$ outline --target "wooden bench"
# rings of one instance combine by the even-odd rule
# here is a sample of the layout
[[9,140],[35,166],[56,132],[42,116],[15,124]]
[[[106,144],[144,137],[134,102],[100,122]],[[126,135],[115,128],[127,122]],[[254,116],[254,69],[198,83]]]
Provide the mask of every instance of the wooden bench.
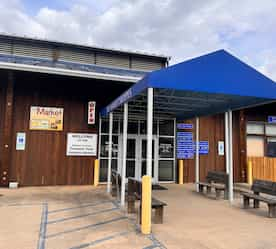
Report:
[[228,174],[224,172],[218,171],[209,171],[206,178],[206,182],[199,182],[197,183],[199,187],[199,192],[202,193],[204,192],[204,188],[206,188],[207,195],[208,194],[210,194],[212,190],[212,188],[214,188],[216,193],[216,199],[219,199],[223,190],[224,194],[224,199],[226,200],[228,199],[229,181]]
[[[140,204],[139,221],[141,221],[141,209],[142,203],[141,205],[142,195],[142,182],[134,178],[129,177],[128,180],[128,194],[127,198],[128,206],[128,213],[135,213],[135,202],[136,200],[140,200]],[[167,204],[153,197],[152,196],[152,201],[151,206],[153,207],[151,208],[155,210],[155,215],[154,220],[156,224],[162,224],[163,222],[164,208]]]
[[[253,207],[255,208],[259,208],[259,203],[262,202],[267,203],[268,207],[268,216],[271,218],[276,218],[276,198],[271,198],[272,196],[276,196],[276,182],[261,180],[254,180],[251,190],[254,192],[252,193],[240,193],[243,197],[243,205],[245,209],[249,208],[250,206],[250,199],[253,199],[254,202]],[[260,194],[265,194],[266,196],[262,195]]]

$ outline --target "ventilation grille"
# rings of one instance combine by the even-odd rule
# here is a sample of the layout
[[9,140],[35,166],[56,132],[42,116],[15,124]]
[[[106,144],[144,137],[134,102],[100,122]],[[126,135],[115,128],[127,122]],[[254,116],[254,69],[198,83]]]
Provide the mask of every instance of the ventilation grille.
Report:
[[24,44],[16,43],[18,44],[14,44],[13,54],[16,55],[20,56],[24,56],[38,58],[52,59],[53,51],[50,47],[45,46],[41,46]]
[[11,54],[12,52],[12,46],[11,42],[0,41],[0,53],[3,54]]
[[95,57],[94,53],[89,51],[75,50],[68,50],[62,49],[60,50],[59,51],[59,60],[73,62],[87,64],[95,64]]
[[103,53],[97,53],[96,58],[96,64],[105,66],[109,66],[125,68],[129,68],[129,57],[127,56],[111,55]]
[[137,70],[148,71],[152,71],[160,69],[164,67],[164,64],[163,66],[162,62],[151,59],[135,58],[136,57],[132,58],[132,69]]

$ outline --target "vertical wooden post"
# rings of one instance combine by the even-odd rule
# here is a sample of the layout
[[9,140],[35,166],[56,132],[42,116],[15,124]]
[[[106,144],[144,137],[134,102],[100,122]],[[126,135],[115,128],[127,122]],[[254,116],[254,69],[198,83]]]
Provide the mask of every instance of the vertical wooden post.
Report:
[[239,167],[241,172],[240,173],[241,181],[244,182],[246,181],[247,162],[246,147],[246,122],[244,113],[244,109],[239,112],[239,134],[240,142],[239,140],[240,146],[240,167]]
[[3,118],[4,118],[3,137],[3,141],[1,142],[2,160],[2,165],[0,175],[0,185],[5,186],[7,186],[9,182],[9,174],[11,155],[12,134],[13,110],[13,101],[14,95],[13,91],[14,85],[13,73],[9,71],[8,76],[8,80],[6,90],[5,108]]
[[182,185],[183,183],[183,176],[184,172],[183,174],[184,170],[183,161],[182,159],[180,160],[179,161],[179,184]]

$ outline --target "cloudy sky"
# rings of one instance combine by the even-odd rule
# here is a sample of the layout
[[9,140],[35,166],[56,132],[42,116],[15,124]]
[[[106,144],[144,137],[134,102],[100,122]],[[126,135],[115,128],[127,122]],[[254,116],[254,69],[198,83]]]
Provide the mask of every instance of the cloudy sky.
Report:
[[171,63],[175,63],[208,52],[223,48],[226,49],[271,77],[276,81],[276,0],[270,0],[144,0],[0,0],[0,32],[42,38],[81,43],[120,49],[129,49],[173,56]]

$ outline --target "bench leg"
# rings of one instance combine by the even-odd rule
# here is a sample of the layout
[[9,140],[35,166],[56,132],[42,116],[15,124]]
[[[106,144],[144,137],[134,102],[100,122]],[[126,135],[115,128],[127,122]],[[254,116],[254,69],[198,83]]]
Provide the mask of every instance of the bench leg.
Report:
[[221,190],[217,189],[215,189],[216,194],[216,198],[217,200],[220,199],[221,194]]
[[254,208],[259,208],[260,207],[260,203],[259,200],[254,199]]
[[211,187],[209,186],[207,186],[207,194],[210,194],[211,192]]
[[155,223],[158,224],[162,224],[163,222],[163,206],[156,208],[155,213]]
[[199,184],[199,192],[202,193],[203,193],[204,189],[204,186]]
[[116,197],[117,196],[117,192],[115,188],[112,188],[112,189],[111,193],[112,197]]
[[129,200],[128,198],[128,213],[135,213],[135,199],[130,198]]
[[249,197],[245,196],[243,196],[243,204],[245,209],[248,209],[249,207],[249,203],[250,205],[249,200],[250,200]]
[[269,218],[276,218],[276,206],[274,205],[272,205],[268,204],[269,214]]

